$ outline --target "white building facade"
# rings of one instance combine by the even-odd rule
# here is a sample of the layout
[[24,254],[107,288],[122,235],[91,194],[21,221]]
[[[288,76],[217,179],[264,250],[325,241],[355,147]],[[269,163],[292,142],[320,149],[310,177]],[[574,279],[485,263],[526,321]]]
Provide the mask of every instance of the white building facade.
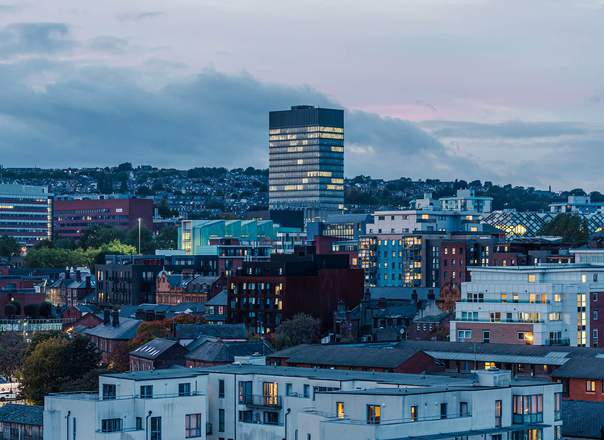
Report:
[[471,281],[462,284],[461,300],[456,304],[455,318],[450,325],[450,340],[460,342],[480,342],[546,345],[600,346],[603,320],[599,317],[600,304],[604,305],[600,298],[604,289],[604,267],[587,264],[543,264],[538,266],[514,267],[471,267]]
[[177,440],[191,438],[215,440],[334,440],[391,440],[409,438],[452,439],[456,438],[500,440],[552,440],[560,438],[560,384],[543,381],[512,381],[509,371],[482,370],[463,378],[458,377],[346,371],[236,364],[198,369],[179,368],[101,376],[98,394],[56,394],[45,397],[44,440],[86,440],[90,439],[131,440]]

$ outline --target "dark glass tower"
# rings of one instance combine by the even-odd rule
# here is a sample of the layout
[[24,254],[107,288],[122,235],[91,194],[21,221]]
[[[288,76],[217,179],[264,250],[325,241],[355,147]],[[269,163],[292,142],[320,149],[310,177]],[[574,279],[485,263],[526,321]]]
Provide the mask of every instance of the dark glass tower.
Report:
[[301,209],[319,212],[332,212],[343,208],[344,198],[344,117],[343,110],[319,108],[311,106],[293,106],[290,110],[270,112],[269,121],[269,201],[270,209]]

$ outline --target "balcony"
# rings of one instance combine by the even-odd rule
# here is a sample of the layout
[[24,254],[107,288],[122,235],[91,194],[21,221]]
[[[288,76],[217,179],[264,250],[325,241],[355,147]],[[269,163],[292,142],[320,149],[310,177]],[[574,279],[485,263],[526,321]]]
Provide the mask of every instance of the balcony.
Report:
[[570,339],[546,339],[544,343],[544,345],[555,346],[569,346],[570,344]]
[[244,395],[240,396],[239,403],[247,405],[249,407],[267,408],[280,409],[282,406],[281,396],[267,395]]

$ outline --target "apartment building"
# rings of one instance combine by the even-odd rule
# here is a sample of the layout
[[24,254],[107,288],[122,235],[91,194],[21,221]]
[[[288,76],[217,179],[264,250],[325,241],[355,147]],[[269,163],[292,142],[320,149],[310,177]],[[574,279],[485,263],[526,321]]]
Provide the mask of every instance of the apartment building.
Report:
[[560,403],[562,385],[540,380],[512,380],[510,373],[497,370],[482,370],[469,377],[437,376],[232,364],[205,368],[180,368],[101,375],[96,393],[52,394],[45,398],[44,435],[45,440],[74,439],[99,439],[160,440],[194,438],[213,440],[248,439],[280,440],[284,439],[325,440],[344,438],[351,440],[391,440],[405,438],[451,439],[456,438],[499,440],[559,439],[561,426]]
[[590,264],[542,264],[537,266],[515,267],[475,267],[470,269],[472,281],[462,284],[461,300],[456,304],[456,315],[450,326],[450,341],[506,343],[546,345],[600,346],[604,329],[599,306],[604,296],[604,267]]
[[11,184],[0,184],[0,236],[7,236],[13,238],[22,245],[32,246],[41,240],[51,240],[53,235],[52,223],[53,209],[53,197],[46,186],[38,186]]

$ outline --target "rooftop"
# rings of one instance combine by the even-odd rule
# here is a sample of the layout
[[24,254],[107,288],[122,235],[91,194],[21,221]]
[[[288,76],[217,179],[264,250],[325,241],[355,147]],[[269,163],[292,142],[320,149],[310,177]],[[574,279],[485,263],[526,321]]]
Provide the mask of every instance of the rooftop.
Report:
[[0,407],[0,422],[7,423],[14,423],[26,425],[43,426],[43,416],[44,406],[13,404],[10,403]]

